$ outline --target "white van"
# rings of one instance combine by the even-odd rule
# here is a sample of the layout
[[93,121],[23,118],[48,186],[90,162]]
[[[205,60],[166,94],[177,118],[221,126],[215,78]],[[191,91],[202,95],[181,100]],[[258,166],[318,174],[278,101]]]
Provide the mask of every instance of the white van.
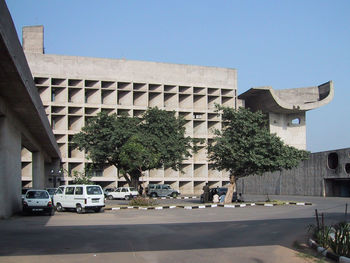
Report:
[[86,210],[91,209],[95,211],[95,212],[99,212],[105,205],[104,200],[104,194],[102,188],[98,185],[66,185],[58,187],[58,188],[53,198],[55,206],[58,212],[63,211],[66,209],[76,209],[77,213],[82,213]]

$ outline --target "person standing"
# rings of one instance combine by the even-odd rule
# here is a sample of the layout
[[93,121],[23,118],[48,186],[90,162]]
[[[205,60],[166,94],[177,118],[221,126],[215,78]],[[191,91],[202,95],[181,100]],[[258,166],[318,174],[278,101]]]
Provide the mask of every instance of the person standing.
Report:
[[143,188],[141,184],[140,184],[139,188],[139,192],[138,190],[140,196],[142,196],[143,192]]

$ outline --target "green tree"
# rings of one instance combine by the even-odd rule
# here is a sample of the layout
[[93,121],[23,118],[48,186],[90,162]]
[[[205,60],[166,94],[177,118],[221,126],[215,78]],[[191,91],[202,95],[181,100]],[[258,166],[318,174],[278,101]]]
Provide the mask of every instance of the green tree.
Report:
[[308,158],[309,152],[301,150],[295,148],[284,144],[280,138],[275,134],[270,133],[266,116],[261,111],[253,112],[248,109],[240,108],[237,110],[226,107],[217,106],[217,110],[222,113],[223,126],[222,130],[215,130],[215,136],[212,142],[208,146],[208,157],[216,169],[229,171],[230,177],[230,185],[225,200],[226,203],[231,202],[233,193],[236,192],[236,184],[238,179],[244,177],[255,174],[260,175],[266,172],[272,172],[284,169],[290,169],[296,166],[303,160]]
[[75,171],[75,170],[70,172],[67,170],[63,169],[63,172],[67,174],[68,176],[73,178],[73,181],[69,184],[84,184],[91,185],[95,183],[91,180],[92,175],[91,177],[89,170],[90,169],[85,169],[84,172]]
[[74,136],[72,141],[79,150],[84,150],[95,165],[113,165],[118,169],[129,185],[137,187],[139,180],[144,171],[163,167],[167,168],[171,167],[175,170],[179,170],[181,162],[191,156],[191,150],[195,150],[195,142],[189,137],[185,137],[185,119],[175,117],[175,112],[170,112],[156,108],[149,108],[141,118],[122,116],[118,117],[114,114],[110,115],[106,113],[102,112],[88,121],[87,125],[81,129],[83,130]]

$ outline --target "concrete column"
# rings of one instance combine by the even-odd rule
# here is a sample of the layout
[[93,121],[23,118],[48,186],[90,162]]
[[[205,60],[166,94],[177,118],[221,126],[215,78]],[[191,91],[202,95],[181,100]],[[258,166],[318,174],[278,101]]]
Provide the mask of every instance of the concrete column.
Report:
[[41,152],[33,152],[32,155],[32,165],[33,173],[32,171],[33,183],[33,188],[38,189],[42,189],[44,188],[46,184],[45,177],[45,162],[44,157]]
[[18,129],[12,126],[9,120],[4,116],[0,116],[0,186],[0,219],[10,217],[14,213],[21,211],[22,207],[21,200],[21,190],[22,186],[21,179],[21,135]]

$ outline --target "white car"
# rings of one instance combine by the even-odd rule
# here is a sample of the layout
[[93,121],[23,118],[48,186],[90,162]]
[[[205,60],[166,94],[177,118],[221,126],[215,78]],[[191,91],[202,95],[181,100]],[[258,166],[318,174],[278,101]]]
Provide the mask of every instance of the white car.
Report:
[[116,191],[110,192],[108,193],[107,197],[109,200],[118,199],[123,199],[128,200],[134,197],[139,195],[138,191],[133,187],[120,187],[115,190]]
[[22,202],[23,204],[23,211],[25,214],[31,212],[31,213],[35,212],[39,212],[46,213],[49,215],[54,215],[55,211],[52,202],[51,198],[49,194],[46,190],[39,190],[31,189],[26,192]]
[[104,194],[102,188],[98,185],[67,185],[63,186],[59,186],[53,197],[55,207],[58,212],[64,211],[66,209],[75,209],[78,214],[82,213],[89,209],[93,210],[96,212],[100,212],[105,205],[104,200]]

